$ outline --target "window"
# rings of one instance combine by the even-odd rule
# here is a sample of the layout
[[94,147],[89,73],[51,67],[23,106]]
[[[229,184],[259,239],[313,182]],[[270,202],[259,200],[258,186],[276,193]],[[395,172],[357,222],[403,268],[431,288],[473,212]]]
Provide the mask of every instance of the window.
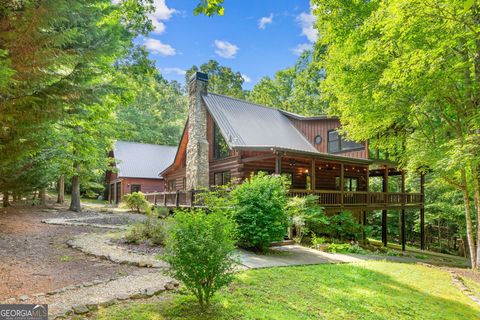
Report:
[[215,124],[214,125],[214,139],[213,158],[216,159],[220,159],[225,158],[229,156],[229,148],[227,144],[220,131],[219,127]]
[[176,189],[176,181],[174,178],[173,180],[169,180],[168,183],[168,190],[171,191],[175,191]]
[[363,149],[364,145],[361,143],[359,143],[345,139],[341,138],[337,130],[332,130],[328,132],[328,152],[331,153],[335,153],[348,151],[352,150]]
[[231,176],[230,171],[225,171],[223,172],[218,172],[214,174],[214,185],[221,186],[221,185],[225,185],[229,183],[231,179]]
[[[344,191],[349,191],[354,192],[358,191],[358,185],[359,187],[358,181],[359,181],[358,177],[344,177]],[[340,177],[336,177],[336,189],[339,190],[340,190]]]
[[141,190],[141,185],[136,184],[132,184],[130,187],[130,192],[132,193],[136,192],[140,192]]

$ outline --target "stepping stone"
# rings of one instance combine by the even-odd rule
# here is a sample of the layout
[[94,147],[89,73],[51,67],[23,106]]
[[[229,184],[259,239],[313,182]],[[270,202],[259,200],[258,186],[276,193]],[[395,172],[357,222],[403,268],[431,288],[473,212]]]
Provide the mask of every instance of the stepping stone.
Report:
[[77,305],[72,308],[74,313],[77,314],[85,314],[89,312],[90,311],[87,307],[86,305]]
[[24,302],[28,300],[30,298],[26,295],[21,295],[19,298],[20,301]]

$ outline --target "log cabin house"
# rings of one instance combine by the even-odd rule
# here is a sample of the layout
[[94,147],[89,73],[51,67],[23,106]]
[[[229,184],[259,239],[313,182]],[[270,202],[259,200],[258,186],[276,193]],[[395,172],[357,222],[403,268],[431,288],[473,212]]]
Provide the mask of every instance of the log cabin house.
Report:
[[165,181],[158,173],[164,170],[168,165],[172,163],[176,153],[176,147],[137,143],[133,142],[117,141],[114,145],[113,149],[108,155],[115,160],[115,169],[107,172],[106,177],[106,183],[108,187],[108,199],[110,203],[118,204],[121,200],[123,195],[134,192],[141,192],[146,193],[157,192],[161,192],[165,190]]
[[[420,211],[422,248],[423,244],[424,211],[423,206],[423,175],[421,179],[421,190],[417,193],[407,193],[405,189],[405,176],[403,171],[397,169],[395,165],[387,161],[369,159],[368,142],[359,143],[345,139],[339,133],[340,122],[338,118],[323,116],[304,116],[217,94],[207,92],[208,76],[198,72],[192,76],[189,85],[189,110],[187,122],[173,163],[161,173],[165,180],[168,192],[164,193],[162,201],[158,198],[154,201],[166,206],[194,206],[194,195],[196,190],[226,183],[232,179],[242,180],[259,171],[286,175],[291,181],[290,195],[295,196],[316,195],[327,212],[333,213],[348,210],[361,222],[365,223],[368,210],[382,210],[382,232],[383,244],[387,244],[387,232],[386,228],[387,210],[401,210],[403,245],[405,247],[405,209],[416,208]],[[401,176],[401,192],[388,192],[388,179],[393,176]],[[368,186],[372,177],[381,177],[383,188],[380,192],[372,192]]]

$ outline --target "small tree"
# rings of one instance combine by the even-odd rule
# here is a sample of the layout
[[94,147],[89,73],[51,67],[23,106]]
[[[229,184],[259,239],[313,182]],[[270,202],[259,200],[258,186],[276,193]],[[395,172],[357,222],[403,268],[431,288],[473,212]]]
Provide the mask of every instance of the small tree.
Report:
[[318,196],[310,195],[304,197],[294,197],[289,199],[286,207],[289,218],[290,226],[295,229],[295,236],[301,243],[303,236],[310,234],[311,231],[318,232],[320,225],[328,224],[328,219],[324,212],[324,208],[318,204]]
[[133,193],[124,195],[122,199],[125,203],[128,208],[132,210],[136,210],[139,214],[143,209],[144,211],[148,208],[149,204],[149,203],[143,193],[139,192],[135,192]]
[[273,241],[279,241],[285,236],[288,224],[288,217],[285,208],[287,201],[287,191],[285,177],[268,175],[264,173],[259,173],[246,180],[243,184],[238,185],[232,192],[232,200],[234,208],[234,217],[237,224],[237,229],[239,236],[239,242],[241,246],[261,251],[265,251]]
[[171,265],[170,273],[173,277],[182,281],[189,290],[195,295],[202,309],[209,305],[211,297],[220,288],[230,283],[233,278],[233,270],[236,263],[233,253],[235,247],[234,230],[234,223],[219,211],[207,214],[202,210],[188,212],[177,210],[174,217],[169,219],[165,254],[162,258]]

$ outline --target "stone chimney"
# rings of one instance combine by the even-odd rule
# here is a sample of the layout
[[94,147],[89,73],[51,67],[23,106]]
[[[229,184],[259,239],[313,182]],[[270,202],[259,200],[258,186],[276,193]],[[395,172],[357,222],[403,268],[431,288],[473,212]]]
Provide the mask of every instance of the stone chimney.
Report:
[[208,155],[209,145],[207,138],[207,109],[202,97],[207,94],[208,74],[197,72],[189,79],[188,90],[189,100],[188,123],[188,140],[186,158],[186,190],[196,190],[209,187],[209,159]]

